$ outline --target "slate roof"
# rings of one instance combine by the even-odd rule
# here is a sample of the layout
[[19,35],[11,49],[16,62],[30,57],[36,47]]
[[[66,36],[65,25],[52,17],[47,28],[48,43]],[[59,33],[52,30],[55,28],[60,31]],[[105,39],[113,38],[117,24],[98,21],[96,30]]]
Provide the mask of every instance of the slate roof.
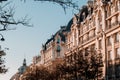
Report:
[[[87,6],[83,6],[81,10],[80,11],[80,22],[81,22],[87,17],[88,13],[88,7]],[[83,16],[83,13],[85,13],[85,16]],[[85,18],[84,19],[84,17],[85,17]]]
[[65,42],[66,38],[65,40],[65,34],[64,36],[63,32],[68,31],[70,31],[71,26],[73,23],[73,18],[68,22],[67,26],[61,26],[61,29],[56,32],[51,38],[47,40],[45,44],[43,45],[44,49],[46,49],[46,45],[53,40],[54,41],[55,40],[55,36],[58,34],[61,38],[61,40]]
[[68,23],[66,27],[66,31],[70,31],[71,26],[73,23],[73,17]]
[[[55,33],[51,38],[47,40],[43,47],[45,47],[46,50],[46,45],[53,40],[54,42],[56,34],[59,34],[61,38],[61,40],[65,42],[65,35],[62,33],[66,31],[67,32],[69,32],[71,29],[71,27],[73,23],[73,18],[68,22],[67,26],[62,26],[62,28]],[[89,12],[88,11],[88,7],[87,6],[83,6],[81,10],[80,9],[79,21],[81,22],[88,16]],[[85,16],[83,18],[83,14],[84,12]]]

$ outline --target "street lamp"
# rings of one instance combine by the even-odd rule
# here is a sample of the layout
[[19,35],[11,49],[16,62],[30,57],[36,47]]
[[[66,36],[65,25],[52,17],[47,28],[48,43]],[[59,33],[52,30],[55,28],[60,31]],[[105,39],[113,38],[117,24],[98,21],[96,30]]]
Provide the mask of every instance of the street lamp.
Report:
[[5,41],[5,40],[2,34],[0,34],[1,36],[1,40],[0,38],[1,41]]
[[0,0],[0,2],[4,1],[8,1],[6,0]]
[[1,3],[4,1],[8,1],[6,0],[0,0],[0,4]]

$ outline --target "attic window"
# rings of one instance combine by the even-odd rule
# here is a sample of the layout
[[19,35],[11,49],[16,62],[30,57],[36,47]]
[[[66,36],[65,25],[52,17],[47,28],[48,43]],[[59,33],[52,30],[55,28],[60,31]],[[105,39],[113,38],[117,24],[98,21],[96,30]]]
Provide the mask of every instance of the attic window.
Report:
[[83,15],[83,21],[86,17],[85,12],[83,12],[82,17]]
[[58,38],[57,41],[58,45],[60,42],[60,38]]

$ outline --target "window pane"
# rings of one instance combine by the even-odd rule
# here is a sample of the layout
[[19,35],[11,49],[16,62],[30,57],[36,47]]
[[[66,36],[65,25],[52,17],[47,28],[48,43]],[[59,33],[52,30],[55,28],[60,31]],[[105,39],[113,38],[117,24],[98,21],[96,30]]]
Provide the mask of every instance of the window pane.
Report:
[[102,47],[102,40],[99,40],[99,49],[103,48]]
[[108,51],[108,60],[112,60],[113,56],[112,58],[112,51]]
[[116,57],[119,58],[120,58],[120,48],[116,48]]
[[57,41],[57,43],[60,43],[60,38],[58,38]]
[[108,45],[111,45],[112,43],[112,38],[110,37],[108,37]]
[[57,48],[57,52],[60,52],[61,48],[58,44]]
[[119,38],[120,37],[118,32],[117,34],[116,32],[115,37],[115,41],[118,42],[120,41]]

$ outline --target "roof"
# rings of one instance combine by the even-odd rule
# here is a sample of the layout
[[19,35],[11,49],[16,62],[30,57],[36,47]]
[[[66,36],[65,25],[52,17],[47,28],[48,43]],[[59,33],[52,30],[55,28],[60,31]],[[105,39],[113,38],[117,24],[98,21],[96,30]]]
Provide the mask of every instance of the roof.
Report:
[[66,27],[66,31],[70,31],[71,26],[73,23],[73,17],[68,23]]
[[58,34],[61,38],[61,40],[65,42],[66,38],[65,40],[65,35],[63,33],[66,31],[70,31],[71,26],[73,23],[73,18],[68,22],[67,26],[61,26],[61,30],[60,28],[54,35],[53,34],[51,38],[47,40],[45,44],[44,43],[43,47],[46,51],[46,45],[52,41],[53,40],[54,41],[56,35]]
[[88,13],[88,7],[87,6],[83,6],[81,10],[80,11],[80,22],[81,22],[87,17]]

